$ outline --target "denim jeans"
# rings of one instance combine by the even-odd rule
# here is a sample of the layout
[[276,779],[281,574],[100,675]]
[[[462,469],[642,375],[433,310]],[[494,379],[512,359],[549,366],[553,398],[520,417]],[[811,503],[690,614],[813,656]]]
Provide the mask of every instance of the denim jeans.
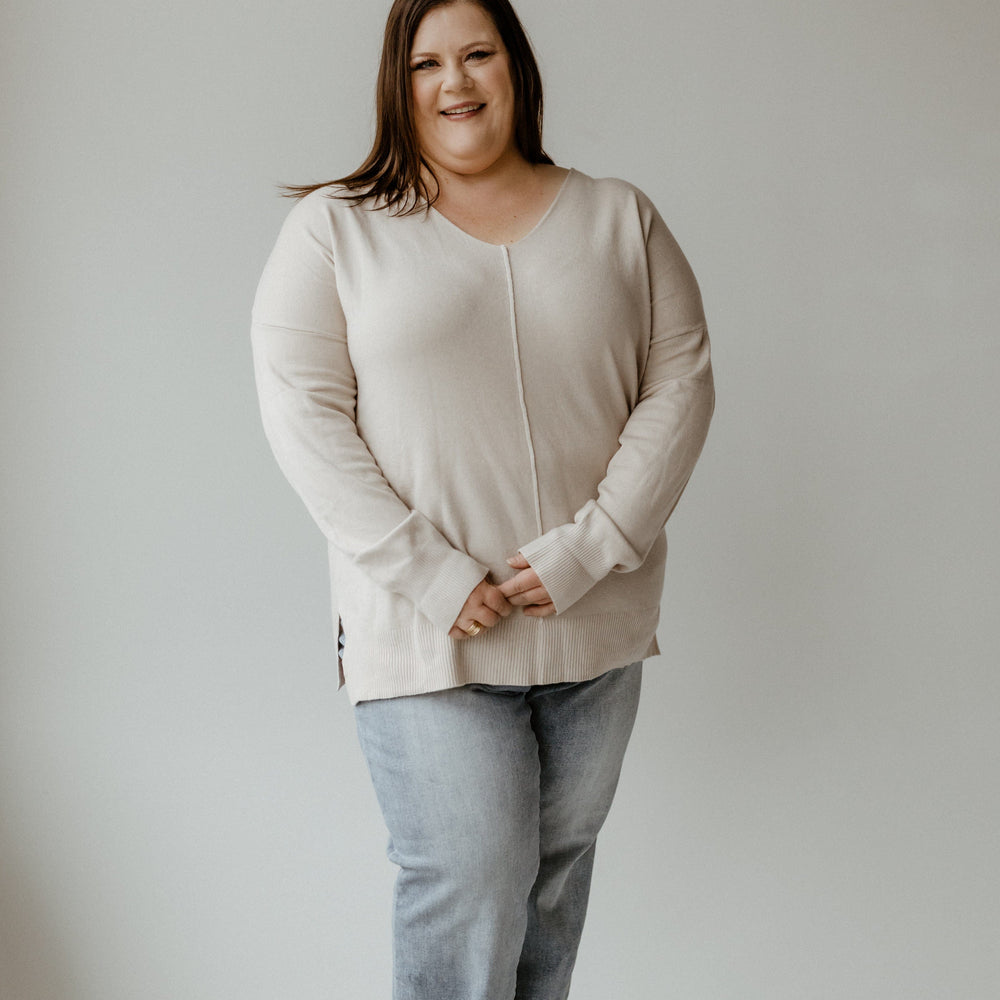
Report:
[[586,682],[524,687],[472,685],[429,694],[358,703],[355,710],[358,733],[390,835],[388,857],[399,866],[394,895],[394,1000],[566,1000],[586,910],[597,835],[609,811],[637,709],[642,663],[635,663]]

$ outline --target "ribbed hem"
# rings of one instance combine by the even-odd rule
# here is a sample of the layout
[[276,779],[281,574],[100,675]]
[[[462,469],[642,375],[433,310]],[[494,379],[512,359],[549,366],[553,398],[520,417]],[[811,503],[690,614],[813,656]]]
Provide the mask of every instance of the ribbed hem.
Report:
[[659,653],[655,632],[659,615],[658,606],[636,612],[539,619],[517,614],[478,636],[465,640],[451,640],[427,622],[418,621],[410,628],[365,635],[354,629],[348,636],[343,668],[350,703],[417,694],[475,683],[522,686],[588,680],[614,669]]

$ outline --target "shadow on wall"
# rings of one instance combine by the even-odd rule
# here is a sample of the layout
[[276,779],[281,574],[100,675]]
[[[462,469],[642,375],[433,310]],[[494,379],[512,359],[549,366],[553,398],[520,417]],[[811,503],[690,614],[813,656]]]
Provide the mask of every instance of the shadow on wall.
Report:
[[5,1000],[71,1000],[75,997],[73,979],[58,937],[40,905],[41,893],[35,893],[32,886],[17,864],[17,857],[7,837],[0,841],[0,999]]

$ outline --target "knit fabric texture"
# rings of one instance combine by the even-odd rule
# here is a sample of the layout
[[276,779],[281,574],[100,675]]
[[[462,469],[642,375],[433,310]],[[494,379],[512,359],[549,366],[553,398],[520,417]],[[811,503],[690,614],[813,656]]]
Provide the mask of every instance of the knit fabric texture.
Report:
[[[527,236],[507,245],[488,244],[464,232],[433,208],[405,216],[367,205],[354,207],[329,186],[299,200],[285,221],[261,278],[251,315],[255,372],[265,432],[280,466],[328,540],[334,614],[347,636],[341,675],[352,701],[410,695],[471,683],[527,685],[586,680],[654,654],[666,552],[665,524],[683,491],[703,446],[714,406],[708,337],[698,285],[681,250],[649,199],[631,184],[570,171],[546,213]],[[447,636],[467,598],[482,578],[498,584],[514,574],[505,561],[520,550],[554,599],[557,614],[541,620],[516,612],[474,638],[457,641]]]

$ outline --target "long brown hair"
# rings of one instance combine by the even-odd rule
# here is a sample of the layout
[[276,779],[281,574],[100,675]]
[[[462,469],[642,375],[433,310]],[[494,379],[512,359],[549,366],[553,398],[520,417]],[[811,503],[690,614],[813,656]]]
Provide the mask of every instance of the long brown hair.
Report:
[[387,18],[376,88],[376,133],[369,157],[351,174],[335,180],[312,185],[282,185],[285,197],[300,198],[327,185],[342,185],[349,193],[337,195],[357,205],[371,198],[381,208],[396,206],[402,215],[413,212],[423,203],[431,205],[438,195],[429,191],[421,168],[433,175],[433,171],[420,152],[411,110],[412,93],[409,60],[414,37],[423,18],[431,9],[459,2],[473,2],[492,18],[508,54],[515,99],[514,137],[519,151],[530,164],[549,164],[553,162],[542,147],[543,98],[541,76],[527,36],[509,0],[395,0]]

